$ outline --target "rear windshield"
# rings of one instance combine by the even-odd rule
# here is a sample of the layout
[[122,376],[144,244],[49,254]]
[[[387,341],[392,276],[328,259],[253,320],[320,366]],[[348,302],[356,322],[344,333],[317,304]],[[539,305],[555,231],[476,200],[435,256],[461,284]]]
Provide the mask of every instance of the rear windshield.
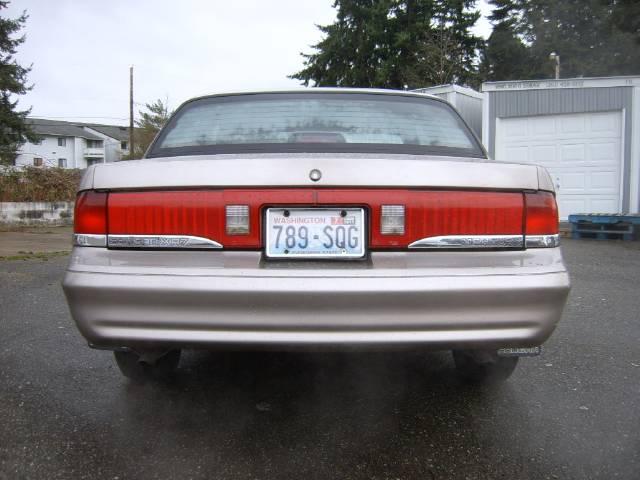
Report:
[[172,118],[153,145],[147,157],[219,153],[294,152],[340,152],[429,154],[483,156],[483,152],[465,124],[450,106],[434,99],[398,95],[319,92],[315,93],[249,94],[202,98],[186,103]]

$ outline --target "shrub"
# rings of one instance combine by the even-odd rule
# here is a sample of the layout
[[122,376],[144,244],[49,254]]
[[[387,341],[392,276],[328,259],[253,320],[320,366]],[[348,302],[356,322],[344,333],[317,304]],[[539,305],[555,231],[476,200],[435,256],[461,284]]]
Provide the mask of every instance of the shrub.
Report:
[[81,179],[83,171],[76,169],[47,168],[26,167],[22,169],[8,168],[0,171],[0,201],[7,202],[44,202],[71,201],[75,199],[76,191]]

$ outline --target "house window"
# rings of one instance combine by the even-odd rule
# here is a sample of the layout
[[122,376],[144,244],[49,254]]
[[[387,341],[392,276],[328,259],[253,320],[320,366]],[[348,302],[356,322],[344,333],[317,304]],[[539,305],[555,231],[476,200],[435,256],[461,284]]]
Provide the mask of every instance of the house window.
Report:
[[66,147],[66,138],[62,137],[58,137],[58,146],[61,147]]
[[88,139],[86,140],[87,144],[87,148],[102,148],[103,144],[102,140],[90,140]]
[[37,167],[39,167],[43,166],[43,158],[38,157],[34,157],[33,160],[33,165]]
[[87,159],[87,166],[90,166],[96,164],[102,163],[104,162],[100,159]]
[[58,167],[61,168],[67,168],[67,159],[65,158],[58,158]]
[[126,141],[122,141],[121,144],[121,150],[127,150],[128,144]]

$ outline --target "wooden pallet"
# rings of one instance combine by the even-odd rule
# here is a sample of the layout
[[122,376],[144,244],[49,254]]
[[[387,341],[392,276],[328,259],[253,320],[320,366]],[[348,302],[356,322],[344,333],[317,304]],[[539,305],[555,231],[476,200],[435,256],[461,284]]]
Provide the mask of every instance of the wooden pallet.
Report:
[[604,240],[608,239],[635,240],[640,229],[640,215],[596,214],[569,215],[569,221],[571,225],[571,237],[575,239],[581,239],[590,238]]
[[567,222],[560,222],[559,225],[559,235],[564,238],[571,238],[571,234],[572,234],[571,230],[571,226],[572,225]]

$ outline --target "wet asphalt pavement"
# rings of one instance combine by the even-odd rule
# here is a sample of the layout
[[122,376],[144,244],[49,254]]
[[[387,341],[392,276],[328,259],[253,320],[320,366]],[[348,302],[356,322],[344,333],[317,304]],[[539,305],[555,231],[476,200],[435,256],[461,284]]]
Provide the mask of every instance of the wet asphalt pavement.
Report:
[[640,242],[564,241],[565,255],[572,275],[573,289],[563,321],[539,358],[523,359],[511,380],[499,389],[467,387],[456,379],[449,353],[230,353],[186,352],[176,380],[170,384],[133,386],[120,375],[110,353],[88,349],[69,316],[59,284],[67,259],[0,261],[0,479],[36,478],[41,479],[107,478],[114,479],[190,478],[425,479],[539,479],[640,478]]

